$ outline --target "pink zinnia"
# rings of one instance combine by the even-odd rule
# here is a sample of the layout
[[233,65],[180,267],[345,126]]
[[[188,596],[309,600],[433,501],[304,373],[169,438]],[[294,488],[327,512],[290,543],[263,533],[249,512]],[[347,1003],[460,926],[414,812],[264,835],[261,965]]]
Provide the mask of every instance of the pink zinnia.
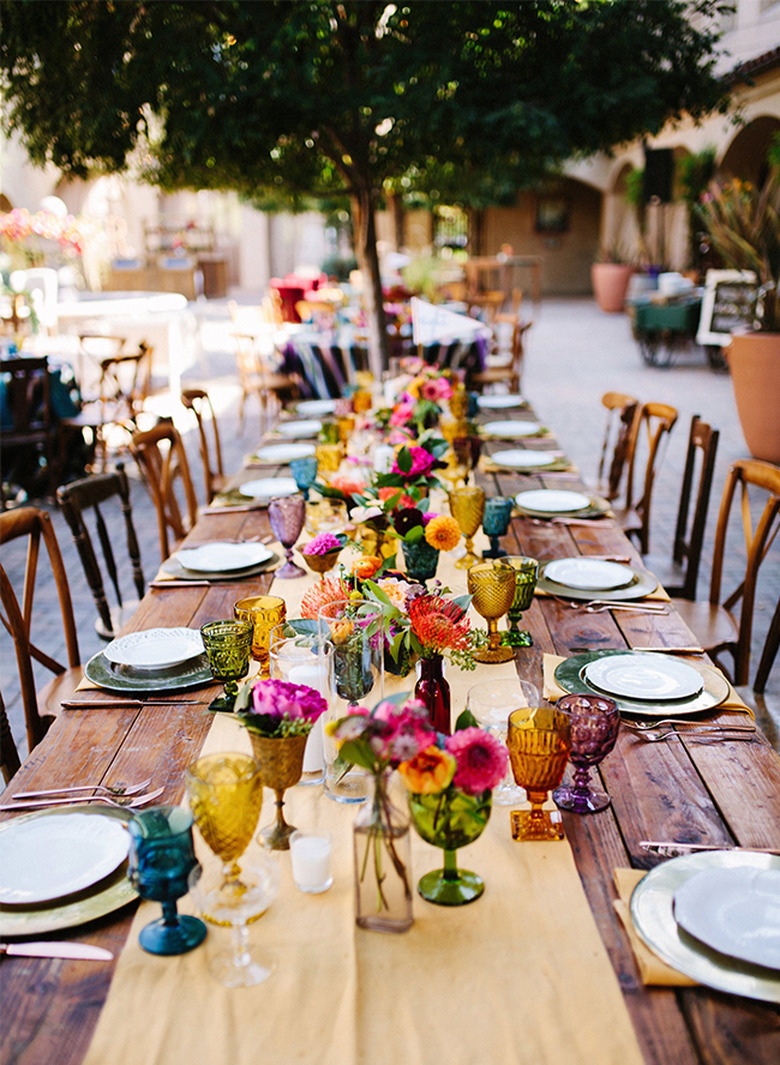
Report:
[[495,787],[505,776],[508,764],[508,754],[506,749],[495,736],[484,730],[474,727],[457,731],[446,738],[445,749],[457,759],[457,767],[453,782],[454,786],[471,795],[477,795],[486,790]]

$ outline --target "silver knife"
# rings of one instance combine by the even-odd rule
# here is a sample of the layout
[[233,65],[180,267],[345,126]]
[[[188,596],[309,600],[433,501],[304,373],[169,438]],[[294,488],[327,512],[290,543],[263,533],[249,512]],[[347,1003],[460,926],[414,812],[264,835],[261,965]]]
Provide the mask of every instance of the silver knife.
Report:
[[79,959],[97,961],[108,961],[113,959],[113,954],[108,950],[92,945],[68,942],[44,941],[37,942],[0,943],[0,955],[35,957]]
[[715,845],[697,844],[669,841],[653,841],[641,840],[638,845],[644,850],[653,855],[665,857],[674,857],[710,851],[731,851],[753,853],[760,853],[772,855],[780,855],[780,850],[768,848],[751,848],[720,844]]

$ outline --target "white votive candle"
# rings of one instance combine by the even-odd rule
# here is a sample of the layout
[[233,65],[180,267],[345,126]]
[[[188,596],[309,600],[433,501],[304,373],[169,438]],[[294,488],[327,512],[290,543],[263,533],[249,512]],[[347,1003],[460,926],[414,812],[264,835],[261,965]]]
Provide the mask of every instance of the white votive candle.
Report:
[[290,848],[293,877],[297,888],[302,892],[314,894],[324,892],[332,885],[331,864],[332,840],[329,832],[316,833],[297,830],[290,836]]
[[389,445],[381,444],[375,447],[373,463],[374,471],[378,473],[389,473],[393,465],[395,454],[395,448]]

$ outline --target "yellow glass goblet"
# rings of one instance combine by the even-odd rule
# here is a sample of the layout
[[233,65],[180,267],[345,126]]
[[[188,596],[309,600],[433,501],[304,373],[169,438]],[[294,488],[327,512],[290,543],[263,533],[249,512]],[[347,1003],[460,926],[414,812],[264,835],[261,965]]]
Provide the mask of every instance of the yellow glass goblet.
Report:
[[466,486],[453,489],[449,494],[449,500],[450,510],[466,540],[466,554],[455,562],[455,567],[468,569],[480,560],[474,551],[473,538],[480,526],[483,518],[485,505],[485,491],[479,486]]
[[518,708],[509,715],[507,743],[509,750],[511,767],[516,783],[526,790],[531,810],[513,810],[510,815],[513,840],[563,840],[564,834],[560,818],[554,821],[549,810],[545,810],[544,806],[550,791],[558,786],[562,780],[571,749],[571,724],[567,715],[552,708]]
[[236,753],[206,755],[190,765],[186,771],[186,791],[195,822],[209,848],[222,862],[222,883],[219,890],[223,901],[228,904],[231,898],[240,896],[242,892],[241,869],[237,860],[246,850],[258,822],[263,798],[263,783],[259,765],[252,756]]
[[475,649],[473,657],[479,661],[489,663],[506,662],[514,657],[513,648],[501,644],[501,635],[498,631],[498,620],[508,612],[514,599],[516,580],[516,570],[502,560],[490,560],[477,563],[470,568],[467,575],[468,590],[472,597],[472,604],[479,614],[487,620],[489,643],[487,647]]

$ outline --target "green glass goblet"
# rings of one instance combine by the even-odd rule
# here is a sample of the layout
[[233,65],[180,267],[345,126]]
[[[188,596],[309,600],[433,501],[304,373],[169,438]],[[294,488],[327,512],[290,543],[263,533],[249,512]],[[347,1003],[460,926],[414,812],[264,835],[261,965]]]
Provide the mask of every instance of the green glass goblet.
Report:
[[427,842],[443,850],[443,868],[426,873],[418,883],[418,891],[423,898],[438,905],[455,906],[470,903],[480,897],[484,891],[484,881],[478,874],[458,867],[455,851],[477,839],[482,833],[490,817],[492,804],[492,792],[487,790],[476,795],[467,794],[451,785],[445,792],[433,795],[412,793],[409,799],[412,822],[419,835]]
[[211,702],[210,709],[232,711],[238,690],[238,681],[248,673],[253,631],[252,621],[238,619],[213,621],[203,625],[200,630],[208,658],[210,668],[215,679],[224,682],[223,694]]
[[531,605],[536,585],[538,573],[538,560],[524,556],[508,556],[503,560],[515,569],[516,573],[515,595],[511,606],[508,612],[509,628],[502,636],[502,644],[513,647],[525,647],[534,645],[531,635],[527,630],[519,630],[519,623],[523,614]]

